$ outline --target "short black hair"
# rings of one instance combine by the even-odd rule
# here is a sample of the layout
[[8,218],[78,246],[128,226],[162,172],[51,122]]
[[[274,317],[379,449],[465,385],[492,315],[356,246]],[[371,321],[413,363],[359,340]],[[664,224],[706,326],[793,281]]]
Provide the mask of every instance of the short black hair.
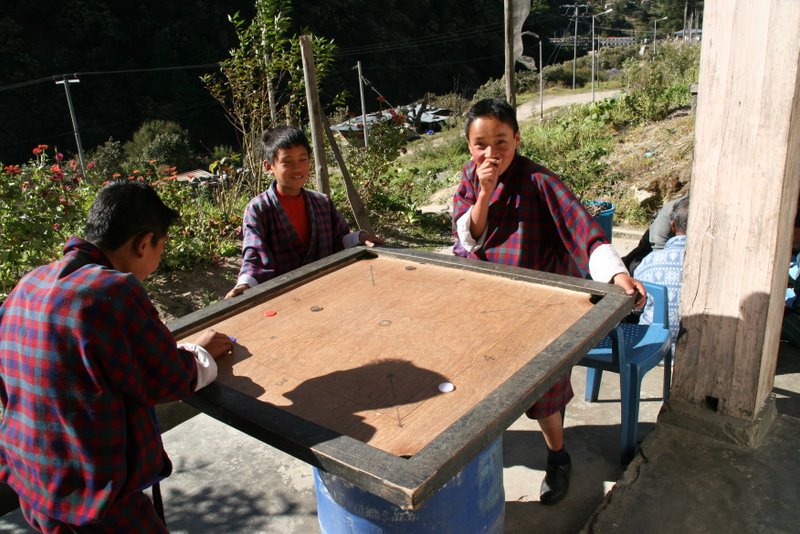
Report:
[[301,129],[291,126],[281,126],[274,129],[265,131],[262,136],[262,143],[264,158],[268,162],[273,163],[279,149],[288,149],[297,146],[302,146],[306,148],[307,152],[311,155],[311,146],[305,134]]
[[670,219],[675,225],[675,230],[684,233],[687,231],[688,223],[689,197],[686,196],[674,204],[670,213]]
[[83,234],[87,240],[106,250],[116,250],[132,237],[153,231],[153,243],[166,236],[169,228],[180,216],[178,212],[166,206],[152,187],[145,182],[134,180],[118,180],[110,183],[99,191],[90,208]]
[[479,101],[472,106],[466,115],[465,126],[465,134],[469,140],[469,129],[472,122],[479,118],[492,117],[511,127],[515,134],[519,131],[519,127],[514,108],[504,100],[493,98],[488,98]]

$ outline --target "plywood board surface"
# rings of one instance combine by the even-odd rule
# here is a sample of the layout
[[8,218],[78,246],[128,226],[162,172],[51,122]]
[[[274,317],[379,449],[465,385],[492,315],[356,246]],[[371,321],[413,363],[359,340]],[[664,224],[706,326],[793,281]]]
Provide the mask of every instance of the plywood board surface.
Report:
[[[354,262],[217,323],[212,327],[238,339],[233,355],[219,359],[219,382],[307,420],[399,456],[412,456],[489,394],[592,308],[587,293],[401,259],[381,257]],[[455,390],[444,394],[438,387],[444,383],[453,383]]]

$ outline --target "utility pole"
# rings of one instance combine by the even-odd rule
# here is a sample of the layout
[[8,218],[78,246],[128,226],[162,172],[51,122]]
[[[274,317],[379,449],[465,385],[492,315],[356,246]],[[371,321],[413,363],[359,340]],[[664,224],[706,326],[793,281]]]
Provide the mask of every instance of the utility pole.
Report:
[[516,107],[515,103],[514,78],[514,66],[515,62],[513,46],[514,36],[513,11],[512,0],[504,0],[505,44],[505,89],[507,102],[514,108]]
[[580,7],[585,9],[590,6],[587,4],[581,5],[575,4],[570,5],[563,5],[560,7],[570,8],[574,8],[575,26],[574,36],[573,43],[573,64],[572,89],[574,90],[576,87],[576,73],[577,51],[578,18],[579,17],[578,10]]
[[663,21],[668,19],[668,17],[666,16],[661,18],[654,20],[653,41],[653,55],[655,56],[656,52],[657,24],[659,21]]
[[83,152],[79,131],[69,88],[69,84],[74,83],[81,83],[76,74],[69,78],[65,75],[63,75],[61,80],[56,80],[55,85],[64,84],[65,92],[76,142],[82,174],[85,174],[85,168]]
[[605,11],[592,16],[592,49],[591,60],[592,64],[591,75],[591,86],[592,102],[595,103],[595,67],[596,63],[595,50],[595,18],[602,15],[612,12],[614,10],[610,8]]
[[515,63],[514,50],[514,35],[513,12],[512,0],[504,0],[505,41],[505,89],[507,102],[514,108],[516,108],[516,102],[514,87],[514,67]]
[[364,141],[364,145],[365,149],[368,148],[368,142],[367,123],[365,105],[365,100],[361,64],[360,59],[357,63],[357,69],[359,80],[360,99],[362,111],[362,125]]

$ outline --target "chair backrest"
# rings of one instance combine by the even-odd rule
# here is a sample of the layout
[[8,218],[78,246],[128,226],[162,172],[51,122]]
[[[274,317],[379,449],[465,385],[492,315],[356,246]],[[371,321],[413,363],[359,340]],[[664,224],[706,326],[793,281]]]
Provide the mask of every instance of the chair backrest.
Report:
[[653,324],[662,324],[665,328],[669,329],[668,296],[668,292],[665,286],[648,282],[642,282],[647,292],[653,299]]

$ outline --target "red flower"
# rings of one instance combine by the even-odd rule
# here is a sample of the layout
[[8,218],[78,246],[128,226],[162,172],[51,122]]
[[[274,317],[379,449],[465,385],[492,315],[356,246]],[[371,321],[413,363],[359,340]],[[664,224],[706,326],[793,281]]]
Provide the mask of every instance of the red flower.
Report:
[[58,231],[60,227],[60,224],[58,223],[54,223],[53,226],[53,230]]
[[112,176],[112,178],[118,178],[122,175],[119,173],[113,173]]
[[86,169],[89,170],[95,167],[95,165],[96,165],[94,161],[87,162]]
[[33,154],[38,155],[42,153],[42,149],[38,147],[32,150]]
[[17,175],[21,173],[21,170],[19,165],[8,165],[3,167],[3,171],[8,174]]
[[380,95],[375,99],[379,102],[386,102],[386,98],[382,95]]

